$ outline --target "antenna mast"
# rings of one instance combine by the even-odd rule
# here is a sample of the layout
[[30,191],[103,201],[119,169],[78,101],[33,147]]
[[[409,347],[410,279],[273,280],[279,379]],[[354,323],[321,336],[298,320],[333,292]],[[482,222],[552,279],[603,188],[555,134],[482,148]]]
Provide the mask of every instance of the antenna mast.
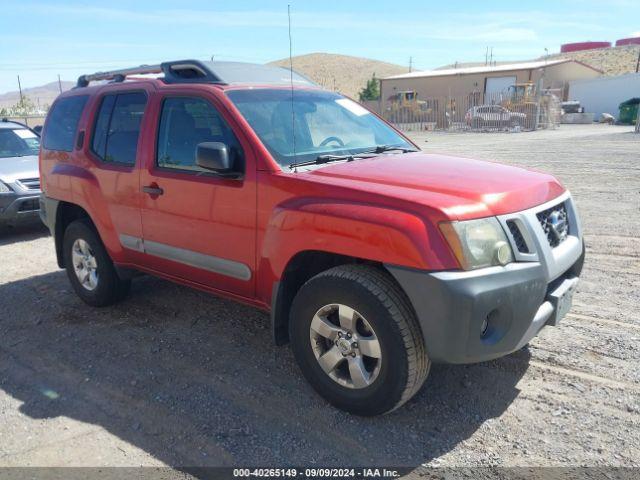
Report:
[[296,153],[295,130],[295,121],[294,98],[293,71],[292,54],[292,45],[291,22],[291,7],[289,3],[287,7],[288,19],[288,26],[289,48],[290,75],[291,97],[291,104],[292,126],[292,144],[294,160],[295,162]]

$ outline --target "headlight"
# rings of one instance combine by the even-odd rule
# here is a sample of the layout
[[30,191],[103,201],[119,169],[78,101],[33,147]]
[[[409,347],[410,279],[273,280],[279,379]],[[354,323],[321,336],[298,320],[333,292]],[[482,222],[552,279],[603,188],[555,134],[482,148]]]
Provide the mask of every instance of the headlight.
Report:
[[8,186],[1,181],[0,182],[0,193],[11,193],[12,191]]
[[463,269],[468,270],[498,265],[505,265],[513,260],[513,254],[504,231],[495,217],[459,222],[441,223],[440,228]]

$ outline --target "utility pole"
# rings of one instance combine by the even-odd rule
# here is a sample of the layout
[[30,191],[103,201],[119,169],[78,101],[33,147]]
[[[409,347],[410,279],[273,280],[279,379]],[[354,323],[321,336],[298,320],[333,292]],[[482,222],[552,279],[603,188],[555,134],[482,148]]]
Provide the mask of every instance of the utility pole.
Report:
[[59,93],[62,93],[61,79],[59,74],[56,76],[58,77]]
[[[17,76],[19,89],[20,101],[20,109],[24,109],[25,106],[24,103],[21,85],[20,78],[18,74]],[[27,114],[26,109],[22,112],[25,114],[24,121],[26,125],[28,122],[26,115]]]
[[23,97],[21,85],[20,77],[18,74],[17,77],[19,89],[20,103],[22,107],[23,104]]
[[413,72],[412,71],[412,58],[410,55],[409,62],[409,73]]
[[489,53],[489,48],[487,45],[485,53],[485,66],[487,66]]
[[639,51],[636,67],[636,72],[637,74],[640,70],[640,51]]
[[493,47],[491,47],[490,52],[490,57],[489,66],[492,66],[493,62]]

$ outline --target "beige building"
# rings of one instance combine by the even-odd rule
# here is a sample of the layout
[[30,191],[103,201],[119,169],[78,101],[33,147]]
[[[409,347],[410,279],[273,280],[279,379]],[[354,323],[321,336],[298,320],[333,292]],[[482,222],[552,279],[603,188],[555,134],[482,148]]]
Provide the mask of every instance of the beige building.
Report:
[[569,81],[596,78],[604,73],[579,61],[564,59],[558,60],[539,61],[491,66],[468,67],[426,71],[419,71],[388,77],[381,80],[381,100],[386,103],[399,92],[416,91],[419,99],[469,95],[473,93],[489,96],[506,93],[512,84],[531,82],[543,88],[562,89],[562,99],[566,99]]

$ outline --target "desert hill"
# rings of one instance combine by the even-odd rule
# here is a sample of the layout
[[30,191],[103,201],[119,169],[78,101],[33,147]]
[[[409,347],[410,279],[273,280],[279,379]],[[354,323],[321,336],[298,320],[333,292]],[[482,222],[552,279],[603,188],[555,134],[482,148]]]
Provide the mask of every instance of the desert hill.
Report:
[[[312,53],[293,57],[293,70],[305,75],[327,89],[338,91],[357,100],[359,91],[365,86],[367,81],[374,74],[379,78],[408,72],[408,67],[388,63],[366,58],[326,53]],[[269,64],[289,68],[289,58],[273,61]]]
[[[551,60],[563,58],[577,60],[602,71],[607,76],[615,76],[635,72],[639,54],[640,54],[640,45],[628,45],[617,47],[587,50],[576,52],[551,54],[547,58]],[[439,67],[436,69],[444,69],[482,66],[485,62],[460,62]],[[522,61],[496,62],[497,65],[522,63],[532,60],[524,60]],[[543,56],[535,60],[544,60]]]
[[[36,106],[40,105],[42,107],[50,105],[60,92],[58,81],[35,87],[23,89],[23,95],[29,98]],[[15,90],[0,95],[0,108],[10,107],[18,103],[20,98],[19,91]],[[61,83],[63,91],[68,90],[74,86],[75,82],[63,81]]]
[[615,76],[635,72],[639,54],[640,54],[640,45],[629,45],[602,49],[595,49],[576,52],[555,54],[549,56],[550,59],[563,58],[570,58],[587,64],[593,67],[603,71],[606,76]]

